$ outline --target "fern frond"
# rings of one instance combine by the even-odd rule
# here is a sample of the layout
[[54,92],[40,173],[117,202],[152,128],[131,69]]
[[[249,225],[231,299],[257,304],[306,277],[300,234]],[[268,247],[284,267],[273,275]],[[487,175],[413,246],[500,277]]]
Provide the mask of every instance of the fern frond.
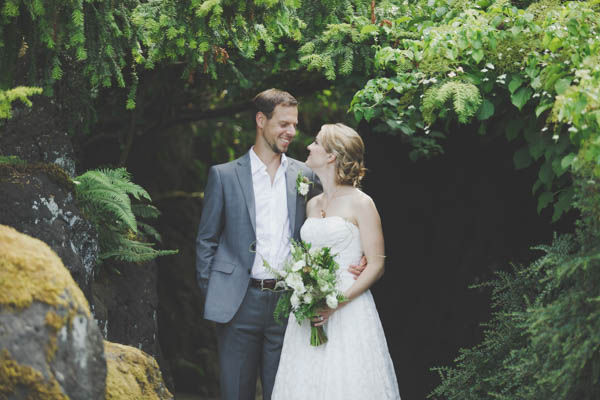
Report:
[[133,213],[136,217],[145,218],[157,218],[161,214],[159,210],[154,206],[150,204],[140,203],[138,204],[133,204],[131,208]]
[[149,204],[131,204],[131,196],[137,199],[151,199],[146,190],[132,182],[130,174],[123,168],[113,170],[109,169],[87,171],[74,180],[76,197],[80,206],[88,218],[96,225],[99,235],[100,261],[110,257],[129,262],[145,262],[164,255],[176,254],[178,250],[157,250],[151,247],[155,244],[143,241],[146,236],[160,242],[160,235],[156,229],[146,223],[136,220],[136,216],[143,218],[156,218],[160,213],[157,208]]
[[153,227],[150,225],[140,221],[138,221],[138,226],[141,233],[145,236],[153,238],[154,240],[158,242],[162,242],[162,240],[161,236],[157,230]]
[[156,250],[152,248],[152,243],[142,242],[134,239],[130,239],[122,236],[118,236],[117,245],[112,247],[110,250],[100,252],[99,258],[103,260],[108,258],[113,257],[121,261],[132,262],[147,262],[159,256],[177,254],[179,250]]
[[79,176],[75,180],[76,184],[76,195],[81,207],[84,211],[92,220],[97,219],[102,219],[102,215],[108,213],[133,231],[137,233],[137,227],[135,217],[131,209],[131,201],[125,189],[127,183],[117,178],[117,174],[111,173],[110,170],[91,170]]

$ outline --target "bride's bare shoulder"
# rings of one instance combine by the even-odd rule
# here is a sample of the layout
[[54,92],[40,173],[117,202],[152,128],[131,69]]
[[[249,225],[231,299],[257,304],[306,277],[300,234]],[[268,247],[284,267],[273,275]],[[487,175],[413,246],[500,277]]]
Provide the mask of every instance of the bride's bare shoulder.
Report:
[[352,197],[352,200],[354,204],[354,206],[360,207],[364,207],[366,206],[370,207],[374,207],[375,204],[372,198],[367,194],[361,190],[357,188],[356,188],[354,193]]

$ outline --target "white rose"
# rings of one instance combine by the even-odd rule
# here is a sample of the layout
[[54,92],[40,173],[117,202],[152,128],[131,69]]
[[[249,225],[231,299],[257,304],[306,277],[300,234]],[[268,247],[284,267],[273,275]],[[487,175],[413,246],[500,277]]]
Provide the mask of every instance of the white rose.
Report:
[[303,182],[302,181],[299,185],[298,190],[300,194],[304,196],[307,195],[309,189],[309,185],[307,183]]
[[336,298],[335,294],[331,294],[326,297],[326,302],[329,308],[333,309],[337,308],[338,304],[337,297]]
[[293,264],[292,269],[292,271],[297,272],[302,269],[302,268],[306,266],[306,262],[302,259]]
[[290,299],[292,307],[295,309],[300,306],[300,300],[296,293],[293,293]]

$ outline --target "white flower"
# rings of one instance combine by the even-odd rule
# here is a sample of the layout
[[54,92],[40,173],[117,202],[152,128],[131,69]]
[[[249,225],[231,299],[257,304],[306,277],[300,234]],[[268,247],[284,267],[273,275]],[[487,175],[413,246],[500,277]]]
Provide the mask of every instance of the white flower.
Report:
[[313,300],[313,296],[309,293],[305,293],[303,297],[303,302],[306,304],[310,304]]
[[295,293],[293,293],[290,299],[291,304],[293,308],[298,308],[300,304],[300,300],[297,294]]
[[574,133],[578,131],[578,129],[576,127],[572,126],[569,129],[568,127],[568,131]]
[[448,73],[448,77],[452,78],[456,76],[456,73],[453,71],[452,71]]
[[292,267],[292,271],[297,272],[306,266],[306,262],[302,259],[293,264]]
[[481,72],[485,73],[489,71],[488,70],[487,68],[483,68],[482,70],[481,68]]
[[326,297],[326,302],[329,308],[333,309],[337,308],[338,305],[337,298],[335,295],[336,294],[331,294]]
[[456,70],[459,72],[461,72],[461,73],[465,71],[463,69],[460,65]]
[[492,70],[494,70],[494,65],[490,63],[488,63],[487,62],[486,67]]
[[294,293],[301,294],[303,294],[306,290],[300,274],[296,273],[291,273],[286,277],[285,281],[288,286],[294,290]]
[[559,140],[559,136],[558,134],[554,134],[552,138],[553,140],[557,141]]
[[307,195],[309,189],[309,185],[307,183],[303,182],[302,181],[299,185],[298,190],[299,193],[304,196]]
[[544,132],[548,130],[548,128],[546,125],[544,128],[543,127],[541,131]]

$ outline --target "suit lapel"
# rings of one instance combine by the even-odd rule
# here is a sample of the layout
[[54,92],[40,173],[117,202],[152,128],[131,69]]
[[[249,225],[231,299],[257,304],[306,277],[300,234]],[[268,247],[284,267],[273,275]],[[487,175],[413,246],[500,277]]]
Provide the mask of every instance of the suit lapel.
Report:
[[255,201],[251,167],[250,162],[250,156],[248,152],[247,154],[238,159],[236,167],[236,174],[241,187],[241,188],[249,214],[253,230],[256,234],[256,216]]
[[295,229],[295,222],[297,195],[296,185],[296,181],[298,170],[295,164],[292,160],[288,158],[288,165],[286,173],[287,201],[288,214],[289,218],[290,233],[293,238]]

